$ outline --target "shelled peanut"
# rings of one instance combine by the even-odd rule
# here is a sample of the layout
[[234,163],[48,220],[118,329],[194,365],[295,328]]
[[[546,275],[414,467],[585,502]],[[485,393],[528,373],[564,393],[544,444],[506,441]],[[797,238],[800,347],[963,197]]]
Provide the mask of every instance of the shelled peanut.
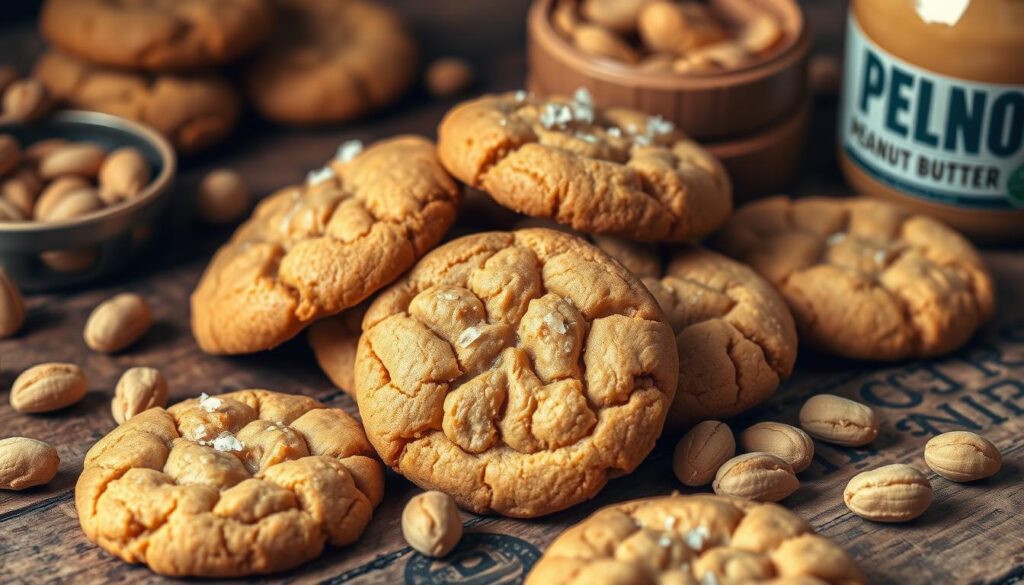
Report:
[[711,0],[704,2],[693,0],[557,0],[551,18],[555,29],[580,50],[595,56],[634,65],[643,70],[680,73],[725,70],[741,67],[772,49],[783,37],[783,25],[777,16],[750,0]]
[[122,147],[108,153],[101,145],[88,142],[73,142],[61,139],[50,139],[23,146],[11,135],[0,134],[0,221],[24,221],[57,222],[85,216],[139,195],[150,181],[151,170],[146,158],[134,148]]

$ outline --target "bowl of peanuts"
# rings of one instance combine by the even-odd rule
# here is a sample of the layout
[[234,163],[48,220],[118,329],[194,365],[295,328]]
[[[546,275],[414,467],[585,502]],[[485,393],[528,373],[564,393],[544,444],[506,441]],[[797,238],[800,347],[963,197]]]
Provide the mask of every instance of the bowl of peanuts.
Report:
[[176,171],[176,158],[172,146],[160,135],[151,129],[119,117],[95,112],[63,111],[32,122],[0,122],[0,264],[24,291],[42,291],[77,286],[114,273],[128,265],[146,248],[160,222],[156,221],[169,202],[170,186]]

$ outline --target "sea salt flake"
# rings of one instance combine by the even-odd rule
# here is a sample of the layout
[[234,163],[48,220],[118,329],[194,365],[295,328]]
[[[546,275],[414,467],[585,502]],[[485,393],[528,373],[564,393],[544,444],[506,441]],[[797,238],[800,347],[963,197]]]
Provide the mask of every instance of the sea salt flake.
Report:
[[335,157],[335,159],[341,162],[348,162],[352,160],[362,152],[364,147],[362,141],[356,139],[352,140],[349,140],[341,144],[338,148]]
[[331,168],[326,166],[316,170],[308,172],[306,181],[309,186],[315,186],[334,178],[336,176],[334,170]]
[[710,532],[706,526],[701,525],[695,529],[688,532],[685,536],[687,546],[693,550],[698,551],[702,549],[705,543],[710,536]]
[[206,431],[205,425],[199,424],[193,429],[192,438],[195,442],[196,441],[202,440],[205,435]]
[[677,524],[678,520],[676,517],[670,515],[665,518],[664,523],[664,527],[666,531],[670,531],[674,530]]
[[568,326],[562,318],[552,313],[547,313],[543,318],[543,322],[552,330],[559,334],[565,334],[568,330]]
[[201,409],[209,413],[215,412],[222,406],[222,402],[220,399],[210,396],[204,392],[200,394],[199,405]]
[[583,87],[579,87],[574,94],[571,105],[572,113],[574,120],[586,123],[593,123],[594,117],[594,113],[593,100],[588,90]]
[[658,544],[662,547],[666,548],[671,546],[673,541],[671,537],[666,535],[662,535],[659,539]]
[[615,126],[607,128],[606,132],[609,136],[616,137],[622,137],[622,130]]
[[437,294],[439,299],[446,301],[453,301],[458,300],[459,296],[457,293],[450,291],[442,291]]
[[713,572],[708,572],[704,574],[700,585],[718,585],[718,581],[716,576]]
[[595,144],[599,142],[599,138],[595,135],[584,133],[577,133],[576,136],[583,141],[591,144]]
[[662,117],[658,115],[648,117],[647,124],[647,133],[649,136],[662,135],[670,133],[674,130],[675,126],[671,121],[666,120]]
[[461,333],[457,341],[460,348],[467,348],[481,336],[482,332],[476,327],[470,326]]
[[568,106],[560,104],[546,104],[543,109],[540,118],[541,125],[547,129],[556,128],[561,128],[573,120],[573,112]]
[[517,102],[523,102],[528,97],[528,93],[524,90],[517,90],[514,95],[514,100]]
[[844,232],[837,232],[832,234],[826,239],[826,243],[831,246],[836,245],[844,241],[847,237]]
[[643,135],[635,135],[634,140],[635,144],[642,146],[648,146],[652,144],[652,141],[650,137]]
[[209,442],[212,447],[218,451],[224,452],[241,451],[244,449],[244,444],[229,432],[225,431],[219,434],[215,439]]
[[875,263],[879,264],[884,266],[886,259],[887,255],[885,250],[878,250],[875,252],[874,259]]

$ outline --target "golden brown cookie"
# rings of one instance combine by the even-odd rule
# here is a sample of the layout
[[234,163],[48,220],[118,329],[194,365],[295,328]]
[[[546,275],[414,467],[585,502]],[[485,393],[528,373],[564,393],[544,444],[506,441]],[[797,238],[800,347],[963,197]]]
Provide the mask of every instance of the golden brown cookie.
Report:
[[320,368],[338,388],[351,395],[355,396],[355,363],[357,347],[362,330],[362,321],[368,307],[368,301],[337,315],[323,319],[312,324],[308,331],[308,339]]
[[274,0],[280,22],[272,41],[254,57],[245,72],[245,84],[250,100],[263,116],[276,122],[294,124],[314,124],[346,121],[393,102],[402,95],[414,80],[417,68],[417,48],[396,15],[387,7],[365,0]]
[[181,152],[194,152],[218,142],[230,133],[237,123],[240,108],[238,96],[226,81],[215,75],[144,74],[92,65],[63,53],[52,51],[43,55],[35,66],[34,73],[57,99],[74,108],[97,111],[120,116],[151,126],[163,134]]
[[816,534],[807,523],[780,505],[712,495],[674,495],[629,501],[604,508],[562,533],[549,547],[527,577],[526,585],[554,583],[569,585],[646,584],[703,585],[710,584],[867,585],[867,579],[846,552],[830,540]]
[[250,219],[240,226],[230,241],[217,252],[192,295],[192,330],[202,350],[212,354],[237,354],[269,349],[291,338],[313,321],[356,305],[401,274],[439,241],[456,216],[460,195],[459,188],[439,164],[433,143],[420,137],[406,136],[384,140],[355,155],[345,144],[328,167],[312,173],[305,184],[282,189],[259,204]]
[[695,247],[687,247],[675,251],[660,278],[643,278],[644,282],[658,301],[676,335],[680,369],[679,384],[667,424],[677,428],[705,420],[731,417],[756,405],[773,395],[781,382],[791,374],[797,356],[797,333],[791,313],[778,292],[751,268],[711,251]]
[[201,68],[226,63],[247,53],[267,38],[274,24],[274,14],[267,0],[135,0],[128,2],[117,0],[46,0],[40,18],[42,32],[53,45],[91,62],[119,67],[157,71]]
[[89,539],[128,563],[144,563],[160,574],[178,576],[231,577],[286,570],[318,557],[326,543],[340,547],[356,542],[383,496],[383,472],[358,422],[340,409],[328,408],[312,398],[259,390],[245,390],[213,397],[186,400],[167,409],[153,408],[133,417],[95,444],[88,452],[75,490],[76,506],[82,528]]
[[423,488],[444,491],[470,511],[531,518],[554,512],[593,497],[609,479],[632,471],[654,447],[675,389],[678,370],[673,336],[656,303],[642,283],[598,249],[572,236],[544,228],[509,232],[491,232],[462,237],[429,253],[412,271],[374,300],[365,318],[356,361],[357,400],[368,436],[387,464]]
[[888,361],[941,355],[961,347],[994,312],[994,284],[978,253],[961,235],[936,220],[892,204],[865,198],[813,198],[794,200],[778,197],[744,205],[716,239],[719,247],[728,255],[749,264],[777,287],[790,306],[801,338],[809,347],[845,357]]
[[584,89],[573,98],[540,99],[522,92],[482,97],[459,105],[446,115],[439,128],[439,154],[445,167],[460,180],[490,194],[498,203],[529,216],[549,218],[583,232],[621,236],[640,241],[687,241],[705,236],[725,222],[731,211],[731,186],[724,168],[712,155],[678,132],[664,119],[630,110],[595,108]]

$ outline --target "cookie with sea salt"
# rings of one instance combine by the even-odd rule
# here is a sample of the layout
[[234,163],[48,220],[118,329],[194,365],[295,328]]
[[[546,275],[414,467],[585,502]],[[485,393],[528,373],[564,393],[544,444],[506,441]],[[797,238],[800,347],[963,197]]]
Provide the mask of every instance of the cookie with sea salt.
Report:
[[170,576],[235,577],[287,570],[319,556],[325,545],[346,546],[358,540],[383,496],[383,470],[357,421],[340,409],[328,408],[312,398],[260,390],[245,390],[183,401],[169,408],[153,408],[131,418],[95,444],[86,455],[83,470],[75,488],[75,500],[81,526],[87,537],[110,553],[129,563],[143,563],[156,572]]
[[357,402],[368,436],[385,463],[421,487],[447,492],[466,510],[532,518],[560,510],[595,496],[609,479],[631,472],[654,447],[676,388],[678,367],[673,335],[651,295],[638,279],[598,249],[578,238],[550,229],[472,234],[445,244],[424,257],[406,276],[376,297],[365,317],[356,360]]
[[583,89],[572,98],[539,98],[523,92],[485,96],[458,105],[445,116],[439,128],[439,155],[446,168],[461,181],[486,192],[501,205],[530,216],[548,218],[583,232],[619,236],[640,241],[686,241],[704,237],[727,221],[732,208],[731,184],[722,164],[709,153],[674,129],[669,121],[632,110],[597,108]]
[[562,533],[549,547],[526,578],[526,585],[557,583],[568,585],[623,584],[652,584],[695,585],[742,583],[748,585],[867,585],[867,579],[846,552],[831,540],[816,534],[806,522],[782,506],[714,495],[673,495],[629,501],[604,508]]
[[433,143],[420,137],[402,136],[378,142],[361,151],[358,143],[346,143],[328,166],[312,173],[305,184],[282,189],[260,203],[252,216],[215,255],[191,297],[193,333],[202,350],[215,354],[238,354],[270,349],[293,337],[312,322],[354,306],[400,275],[440,240],[455,218],[461,190],[439,164]]
[[793,312],[800,338],[808,347],[850,358],[888,361],[938,356],[959,349],[995,311],[994,283],[978,252],[964,237],[935,219],[915,214],[895,204],[864,198],[832,198],[818,197],[795,200],[779,197],[753,202],[741,208],[715,240],[719,249],[754,268],[777,287]]

